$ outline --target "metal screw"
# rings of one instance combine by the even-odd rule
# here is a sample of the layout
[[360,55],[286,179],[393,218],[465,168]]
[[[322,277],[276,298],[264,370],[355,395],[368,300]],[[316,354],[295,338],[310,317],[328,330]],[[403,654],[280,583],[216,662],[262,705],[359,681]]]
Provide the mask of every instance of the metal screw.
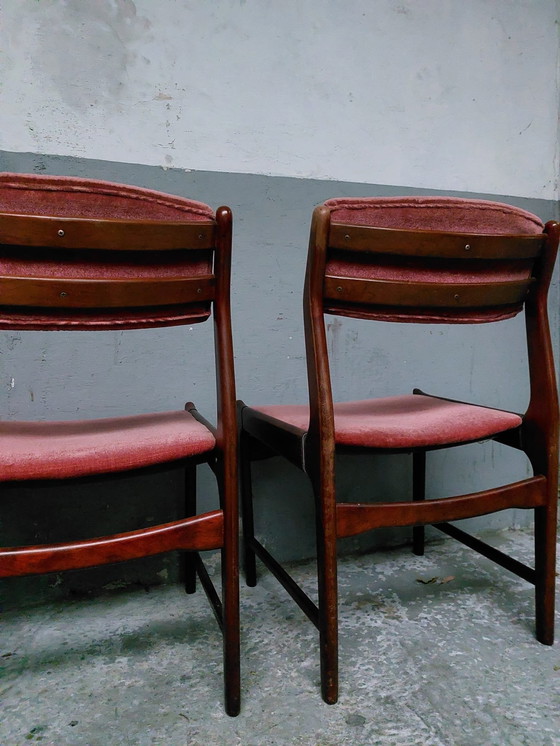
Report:
[[197,293],[201,294],[200,293],[202,292],[202,288],[197,288]]
[[60,293],[60,297],[63,298],[67,296],[67,292],[64,292],[64,291]]
[[350,240],[350,236],[351,235],[347,234],[344,236],[345,240]]
[[202,233],[198,235],[198,239],[202,240],[204,237],[204,236]]
[[338,293],[342,292],[343,288],[340,286],[339,285],[336,289]]
[[467,252],[468,251],[471,249],[471,246],[468,244],[466,244],[464,248]]
[[65,231],[61,229],[58,230],[58,235],[59,237],[63,237],[65,235]]
[[460,295],[459,294],[455,294],[454,297],[454,298],[457,302],[460,298]]

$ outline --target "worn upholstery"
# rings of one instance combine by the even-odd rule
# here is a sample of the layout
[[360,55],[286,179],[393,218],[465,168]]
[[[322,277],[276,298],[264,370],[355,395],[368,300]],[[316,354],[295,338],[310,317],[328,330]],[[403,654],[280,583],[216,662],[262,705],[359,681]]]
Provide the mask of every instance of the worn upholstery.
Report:
[[[335,440],[337,445],[384,449],[417,448],[470,441],[482,440],[497,433],[518,427],[522,421],[520,416],[513,413],[421,395],[402,395],[371,400],[334,403]],[[253,408],[260,412],[306,431],[309,426],[309,407],[305,405],[273,405]]]
[[[494,235],[533,235],[543,233],[544,225],[538,217],[520,208],[492,201],[443,197],[396,197],[392,198],[341,198],[328,200],[325,204],[331,211],[331,222],[344,224],[396,229]],[[351,253],[333,250],[328,259],[326,273],[333,276],[441,283],[480,283],[498,280],[523,280],[531,276],[532,260],[496,260],[490,264],[483,261],[402,257],[386,254]],[[472,323],[494,321],[512,317],[520,311],[520,306],[495,309],[448,311],[418,309],[414,311],[376,309],[359,313],[361,317],[390,321],[406,321],[430,323]],[[354,315],[350,309],[340,309],[340,315]]]
[[[201,276],[212,272],[210,253],[202,251],[112,252],[109,260],[108,252],[49,250],[48,261],[41,249],[1,246],[1,213],[41,216],[135,220],[206,221],[215,219],[212,209],[203,203],[146,189],[91,179],[38,175],[3,173],[0,177],[0,276],[97,279],[108,278]],[[0,307],[0,329],[83,329],[87,328],[114,329],[160,326],[203,321],[210,314],[206,303],[187,310],[180,306],[168,306],[148,312],[134,310],[93,312],[66,309],[47,313]]]
[[93,420],[50,422],[0,421],[0,476],[2,481],[67,478],[122,471],[163,463],[211,451],[215,445],[215,439],[209,430],[186,411],[169,412]]

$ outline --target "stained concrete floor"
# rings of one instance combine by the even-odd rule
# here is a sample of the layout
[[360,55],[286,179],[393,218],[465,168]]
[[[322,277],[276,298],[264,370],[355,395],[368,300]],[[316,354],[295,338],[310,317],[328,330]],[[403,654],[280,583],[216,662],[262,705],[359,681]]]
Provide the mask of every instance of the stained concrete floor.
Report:
[[[1,615],[0,746],[40,743],[46,745],[271,746],[554,746],[560,744],[560,645],[545,647],[536,642],[533,632],[533,594],[530,586],[452,541],[431,544],[425,558],[414,557],[406,547],[340,560],[341,695],[339,705],[325,706],[319,695],[317,641],[314,629],[272,577],[264,573],[256,589],[242,588],[243,705],[241,715],[233,720],[223,712],[220,637],[202,592],[188,598],[176,587],[113,593],[79,601],[52,604]],[[492,542],[528,561],[531,556],[531,535],[525,531],[509,531],[492,536]],[[294,566],[294,573],[309,587],[313,587],[313,563]]]

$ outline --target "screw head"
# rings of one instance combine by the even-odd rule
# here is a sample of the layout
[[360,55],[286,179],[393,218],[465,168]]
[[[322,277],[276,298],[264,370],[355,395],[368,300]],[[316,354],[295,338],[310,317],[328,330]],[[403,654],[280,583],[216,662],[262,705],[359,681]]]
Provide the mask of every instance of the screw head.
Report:
[[65,231],[61,229],[59,229],[57,233],[59,237],[63,237],[65,235]]

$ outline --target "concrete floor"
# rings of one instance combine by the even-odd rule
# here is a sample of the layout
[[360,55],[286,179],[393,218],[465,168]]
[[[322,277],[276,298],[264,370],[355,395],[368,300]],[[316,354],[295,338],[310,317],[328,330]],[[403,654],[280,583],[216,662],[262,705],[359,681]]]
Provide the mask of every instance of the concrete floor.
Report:
[[[1,614],[0,746],[24,744],[110,746],[118,744],[172,746],[374,746],[544,746],[560,744],[560,645],[545,647],[536,642],[533,632],[533,592],[529,585],[451,541],[431,544],[424,559],[415,557],[405,548],[340,560],[341,694],[339,705],[325,706],[319,695],[317,641],[314,629],[272,577],[265,573],[256,589],[242,588],[242,622],[243,698],[241,715],[233,720],[223,712],[220,637],[202,592],[188,598],[176,587],[121,592]],[[492,535],[491,542],[529,561],[531,556],[531,536],[522,530]],[[295,566],[294,573],[312,588],[313,563]]]

